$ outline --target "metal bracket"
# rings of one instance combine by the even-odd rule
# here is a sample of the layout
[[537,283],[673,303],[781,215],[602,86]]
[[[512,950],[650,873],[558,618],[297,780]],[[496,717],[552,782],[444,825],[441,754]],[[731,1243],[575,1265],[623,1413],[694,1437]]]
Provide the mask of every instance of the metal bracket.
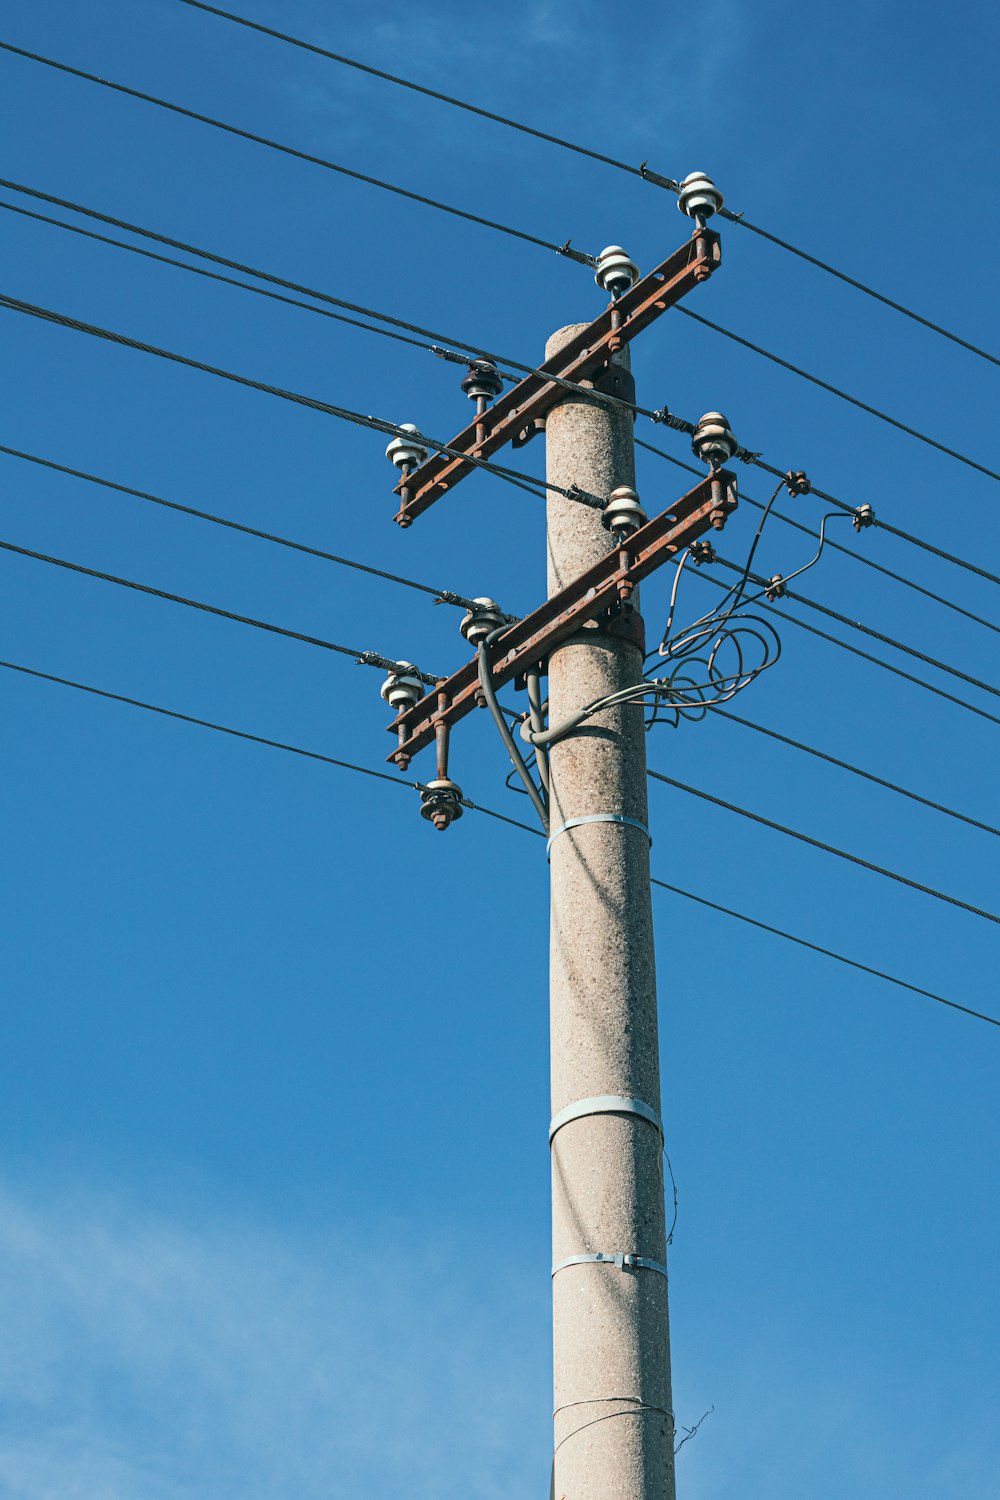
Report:
[[639,820],[620,814],[608,813],[588,815],[568,820],[558,827],[547,841],[546,848],[547,856],[550,856],[552,845],[561,834],[582,825],[598,823],[609,823],[633,827],[644,833],[652,846],[652,838],[647,826]]
[[395,520],[405,527],[475,469],[469,458],[488,459],[510,440],[526,441],[536,431],[535,422],[566,397],[565,387],[548,378],[552,374],[576,384],[586,380],[595,383],[618,351],[660,315],[711,275],[721,261],[720,237],[712,230],[701,229],[591,322],[576,333],[564,347],[497,400],[451,441],[452,453],[435,452],[411,473],[402,477],[394,489],[401,502]]
[[[737,504],[735,475],[720,469],[699,482],[694,488],[584,571],[525,618],[513,625],[489,649],[490,670],[496,690],[551,654],[555,648],[589,621],[602,616],[611,608],[625,602],[636,585],[713,526],[721,526]],[[479,689],[478,659],[472,660],[399,715],[390,730],[397,738],[397,748],[387,759],[401,764],[434,739],[437,721],[453,724],[475,708]]]
[[599,1114],[616,1114],[631,1115],[646,1121],[655,1128],[663,1146],[664,1136],[661,1116],[654,1108],[640,1099],[628,1096],[606,1095],[581,1099],[569,1104],[551,1119],[549,1129],[549,1141],[550,1147],[556,1133],[565,1125],[577,1119]]
[[612,1264],[620,1271],[644,1269],[654,1271],[666,1278],[668,1274],[667,1265],[648,1258],[632,1254],[598,1252],[571,1256],[553,1265],[552,1277],[560,1271],[571,1266],[589,1263],[603,1263]]

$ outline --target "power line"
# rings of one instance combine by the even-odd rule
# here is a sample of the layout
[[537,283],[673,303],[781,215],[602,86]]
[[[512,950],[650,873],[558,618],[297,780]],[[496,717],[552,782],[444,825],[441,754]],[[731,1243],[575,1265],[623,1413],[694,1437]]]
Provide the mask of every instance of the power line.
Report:
[[413,589],[447,602],[456,602],[470,608],[472,600],[448,590],[436,589],[432,586],[272,533],[175,501],[26,452],[0,444],[0,453],[172,510],[244,534]]
[[[261,382],[188,357],[11,297],[0,293],[0,307],[37,317],[43,320],[177,363],[239,384],[382,433],[399,433],[403,430],[395,424]],[[578,490],[571,490],[539,480],[526,479],[515,472],[481,459],[460,453],[428,436],[426,441],[444,453],[467,457],[469,462],[494,474],[538,497],[543,497],[546,490],[552,490],[576,501],[603,509],[603,500]],[[856,654],[996,723],[1000,720],[980,709],[853,647],[793,617],[789,617],[798,625]]]
[[596,264],[594,257],[571,248],[569,240],[559,244],[435,199],[267,137],[153,95],[0,40],[0,49],[85,81],[90,82],[240,138],[323,168],[355,181],[361,182],[448,214],[552,251],[588,266]]
[[173,257],[149,250],[24,207],[0,200],[0,208],[26,218],[68,231],[93,241],[132,253],[161,264],[165,264],[214,281],[250,292],[256,295],[324,317],[417,348],[435,353],[446,354],[451,351],[438,351],[423,340],[417,339],[387,327],[379,327],[331,310],[201,267],[188,264]]
[[757,225],[750,222],[742,215],[724,209],[720,212],[724,218],[752,232],[917,323],[991,363],[1000,366],[1000,358],[959,336],[879,292],[871,287]]
[[[38,456],[0,444],[0,453],[29,462],[47,469],[202,520],[374,576],[468,608],[472,601],[451,591],[444,590],[241,523]],[[713,706],[714,713],[804,752],[978,829],[1000,836],[1000,829],[952,809],[836,757],[738,715],[719,706]]]
[[[280,636],[354,658],[359,664],[375,666],[388,671],[395,670],[399,664],[396,660],[371,651],[363,651],[237,613],[212,604],[196,600],[80,564],[17,545],[0,539],[0,550],[21,556],[115,585]],[[439,678],[418,672],[421,682],[433,687]]]
[[[488,358],[499,366],[508,365],[523,374],[531,374],[573,392],[581,393],[608,406],[621,407],[658,422],[662,414],[610,393],[601,392],[519,360],[417,325],[402,319],[283,278],[135,224],[21,184],[0,178],[0,186],[10,189],[191,254],[276,285],[295,290],[320,301],[388,324],[382,329],[341,314],[324,313],[343,323],[369,332],[387,336],[450,361],[465,364],[478,357]],[[293,298],[277,295],[235,279],[208,271],[166,255],[156,254],[114,238],[89,231],[56,218],[0,201],[0,208],[141,256],[300,308],[323,315],[325,310]],[[503,369],[497,370],[503,380],[515,382],[519,377]],[[405,329],[422,337],[412,338],[389,330]],[[468,352],[460,354],[442,344]]]
[[[927,541],[875,517],[874,525],[903,540],[1000,586],[1000,576],[946,551]],[[777,477],[784,477],[784,472],[763,459],[763,455],[741,450],[736,456],[743,461],[756,466]],[[856,507],[812,484],[811,491],[816,497],[833,505],[845,513],[853,513]]]
[[[0,178],[0,186],[175,249],[279,287],[302,294],[332,306],[367,317],[433,342],[420,345],[436,353],[447,353],[437,347],[438,342],[455,344],[473,357],[489,354],[480,346],[466,343],[383,312],[347,300],[298,282],[262,270],[233,259],[73,201],[62,198],[11,180]],[[108,243],[139,252],[139,248],[108,239]],[[489,356],[499,362],[517,363],[495,355]],[[167,262],[192,270],[180,262]]]
[[706,907],[849,966],[859,971],[890,982],[912,992],[959,1010],[1000,1027],[1000,1020],[946,999],[934,993],[798,936],[708,899],[683,890],[655,877],[651,877],[652,884],[694,901]]
[[[941,661],[920,650],[849,617],[798,592],[787,590],[783,597],[812,609],[868,637],[875,639],[943,672],[995,696],[1000,697],[1000,689],[959,669]],[[714,561],[729,571],[744,572],[743,567],[717,555]],[[756,585],[766,587],[770,580],[751,573],[748,578]]]
[[729,720],[846,771],[931,809],[985,832],[1000,837],[1000,829],[935,801],[844,760],[735,713],[718,705],[711,705],[713,714]]
[[678,304],[675,310],[697,322],[846,402],[976,471],[1000,482],[1000,474],[962,453],[947,446],[936,439],[852,395],[742,336]]
[[[358,71],[439,101],[627,173],[676,194],[680,186],[677,180],[649,169],[644,161],[637,167],[603,153],[491,111],[472,103],[416,83],[412,80],[376,68],[200,0],[181,0],[185,4]],[[774,234],[747,220],[743,214],[722,208],[719,217],[752,232],[886,306],[993,364],[1000,365],[1000,358],[986,351]]]
[[[975,622],[1000,633],[1000,626],[964,608],[951,599],[937,594],[906,576],[897,573],[870,559],[829,539],[825,542],[827,547],[852,558],[862,565],[869,567]],[[999,584],[1000,579],[965,560],[944,552],[931,543],[898,531],[893,527],[876,517],[874,526],[911,542],[920,548]],[[635,438],[636,445],[677,467],[701,477],[701,471],[692,465],[639,438]],[[772,516],[786,525],[794,527],[815,538],[819,533],[778,511],[773,511]],[[761,502],[741,493],[739,500],[757,509],[765,509]],[[846,512],[855,509],[840,501],[830,501]],[[812,492],[825,499],[831,498],[813,488]],[[779,471],[773,468],[772,473],[778,475]]]
[[236,14],[196,0],[181,0],[193,7],[231,21],[314,54],[481,117],[639,177],[645,176],[641,168],[631,166],[612,157],[493,112],[472,103],[416,83],[401,76],[384,71]]
[[656,771],[648,770],[650,777],[712,804],[775,831],[938,900],[966,911],[983,919],[1000,925],[1000,916],[937,890],[913,879],[770,819]]
[[546,491],[555,491],[574,501],[603,510],[604,500],[577,489],[563,488],[459,451],[423,433],[415,434],[383,419],[364,414],[257,380],[136,339],[131,337],[13,297],[7,294],[0,294],[0,308],[28,315],[59,326],[95,337],[236,383],[243,386],[380,433],[421,439],[440,452],[456,457],[497,476],[538,498],[544,498]]
[[[992,723],[1000,725],[1000,718],[977,706],[909,672],[825,631],[794,615],[782,616],[783,622],[800,629],[927,691]],[[726,593],[731,592],[724,583],[701,571],[694,575],[709,585]]]
[[[436,341],[453,344],[474,356],[485,356],[524,373],[537,375],[574,392],[583,389],[579,384],[541,371],[536,367],[393,316],[267,272],[88,207],[0,177],[1,186],[69,210],[276,285],[405,330],[431,342],[399,338],[403,341],[449,359],[460,358]],[[2,202],[0,207],[184,270],[203,275],[212,274],[167,256],[156,255],[110,237],[92,234],[78,226]],[[877,518],[875,525],[978,575],[1000,583],[999,578]],[[867,559],[857,559],[992,630],[999,629],[992,623],[912,581]],[[694,426],[659,410],[655,412],[617,397],[587,390],[587,394],[610,405],[622,406],[650,419],[687,431]],[[637,437],[638,445],[701,478],[701,471]],[[211,276],[221,282],[264,295],[262,290],[224,276]],[[345,316],[337,320],[373,333],[388,332]],[[290,298],[274,298],[305,310],[321,313],[320,309]],[[818,490],[814,492],[847,512],[854,508]],[[753,461],[780,478],[782,473],[752,454]],[[850,556],[859,556],[831,541],[828,545]],[[799,524],[786,517],[781,517],[789,525]],[[501,372],[508,379],[516,378]]]
[[[0,667],[31,678],[62,686],[226,735],[231,738],[245,741],[367,776],[378,781],[412,789],[423,790],[423,783],[405,781],[396,776],[323,754],[160,706],[6,660],[0,660]],[[1000,1020],[799,937],[653,877],[652,884],[873,976],[893,985],[993,1025],[1000,1026]],[[545,837],[540,830],[464,798],[462,805],[537,837]]]

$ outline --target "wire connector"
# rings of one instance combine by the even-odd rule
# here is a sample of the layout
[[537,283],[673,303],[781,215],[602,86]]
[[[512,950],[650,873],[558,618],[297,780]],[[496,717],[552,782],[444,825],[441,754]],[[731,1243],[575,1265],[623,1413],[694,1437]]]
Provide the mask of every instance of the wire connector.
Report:
[[714,563],[717,559],[717,553],[711,542],[707,540],[699,540],[690,544],[688,550],[691,559],[697,566]]
[[785,474],[786,486],[791,497],[797,497],[811,492],[811,483],[804,471],[790,471]]
[[767,582],[764,592],[768,601],[772,603],[787,595],[787,589],[784,577],[779,574],[774,574]]
[[876,519],[873,507],[868,503],[864,503],[854,509],[852,518],[855,530],[859,532],[875,524]]

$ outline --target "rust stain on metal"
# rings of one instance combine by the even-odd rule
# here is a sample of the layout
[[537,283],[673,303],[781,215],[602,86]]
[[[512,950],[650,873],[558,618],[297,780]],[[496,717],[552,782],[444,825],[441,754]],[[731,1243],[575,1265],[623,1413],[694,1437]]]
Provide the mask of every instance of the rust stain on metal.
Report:
[[401,497],[396,523],[406,526],[476,467],[466,455],[488,458],[509,441],[518,446],[543,427],[546,412],[563,397],[563,388],[545,375],[554,375],[577,383],[592,379],[622,347],[721,265],[720,239],[714,231],[704,229],[670,255],[539,368],[539,374],[529,374],[466,427],[449,445],[461,455],[436,453],[401,480],[394,491]]
[[[619,610],[636,585],[713,526],[721,526],[737,504],[736,477],[723,469],[708,476],[666,510],[646,524],[522,620],[513,623],[489,650],[492,681],[496,689],[548,657],[558,644],[586,623],[611,610]],[[397,736],[398,748],[386,758],[404,769],[414,754],[437,738],[440,727],[451,726],[476,707],[480,695],[477,656],[399,715],[388,730]],[[637,627],[618,622],[616,634]]]

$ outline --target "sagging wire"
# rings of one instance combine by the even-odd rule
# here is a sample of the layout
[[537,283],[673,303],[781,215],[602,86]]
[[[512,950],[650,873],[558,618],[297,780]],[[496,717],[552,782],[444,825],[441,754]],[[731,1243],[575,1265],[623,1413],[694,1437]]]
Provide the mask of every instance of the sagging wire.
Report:
[[[818,548],[810,560],[786,576],[772,575],[756,593],[745,593],[763,532],[783,487],[795,494],[800,475],[784,475],[764,508],[737,583],[727,590],[716,608],[674,633],[673,629],[683,571],[689,559],[699,565],[716,560],[714,550],[708,542],[694,542],[678,561],[672,585],[667,620],[660,646],[646,660],[666,660],[673,664],[669,676],[654,677],[655,666],[646,670],[640,682],[601,697],[573,712],[555,725],[544,727],[536,680],[536,701],[520,724],[520,737],[535,750],[540,778],[547,780],[547,749],[577,729],[579,725],[602,710],[631,703],[653,706],[645,726],[647,731],[660,721],[678,727],[683,717],[699,723],[711,708],[728,702],[781,659],[781,638],[771,621],[749,610],[764,597],[772,602],[786,593],[788,583],[817,564],[825,548],[828,521],[848,517],[859,527],[869,524],[870,508],[861,506],[855,513],[831,512],[821,519]],[[531,772],[521,756],[522,779]],[[724,652],[727,656],[725,669],[720,662]]]
[[[674,577],[666,626],[655,657],[676,663],[668,677],[654,678],[648,668],[643,678],[656,693],[653,711],[646,724],[647,731],[658,722],[668,722],[676,729],[683,718],[700,723],[712,707],[728,702],[781,658],[781,638],[770,620],[746,610],[764,598],[772,602],[786,593],[788,583],[819,563],[826,544],[827,522],[846,516],[844,512],[830,512],[821,519],[818,548],[812,558],[787,576],[773,575],[755,594],[745,595],[762,532],[782,489],[789,483],[787,476],[776,488],[765,507],[738,582],[727,591],[716,608],[675,634],[671,634],[683,570],[690,558],[698,564],[715,560],[714,548],[696,543],[680,558]],[[719,667],[719,656],[728,649],[735,655],[734,670],[726,672]],[[758,654],[748,664],[747,644]],[[859,525],[857,512],[850,517]],[[698,667],[704,680],[698,681]]]

